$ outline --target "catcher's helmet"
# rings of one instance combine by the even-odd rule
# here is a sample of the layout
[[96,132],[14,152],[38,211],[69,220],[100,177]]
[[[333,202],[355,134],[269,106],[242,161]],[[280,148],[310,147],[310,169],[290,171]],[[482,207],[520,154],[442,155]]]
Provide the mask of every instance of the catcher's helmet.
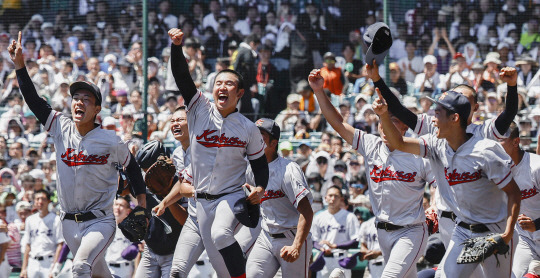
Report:
[[146,169],[153,165],[157,160],[160,155],[168,156],[167,151],[163,145],[159,140],[154,140],[147,143],[137,152],[136,156],[136,160],[140,167]]

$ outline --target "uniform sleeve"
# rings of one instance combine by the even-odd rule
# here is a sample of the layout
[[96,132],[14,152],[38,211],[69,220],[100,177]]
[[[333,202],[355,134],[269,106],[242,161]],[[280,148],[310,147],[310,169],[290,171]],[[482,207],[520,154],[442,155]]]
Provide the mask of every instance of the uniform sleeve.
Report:
[[55,230],[56,244],[63,243],[64,241],[63,235],[62,232],[62,225],[59,217],[57,216],[56,215],[54,223],[55,227],[54,228]]
[[[483,169],[482,169],[486,175],[488,179],[495,183],[500,189],[504,188],[512,179],[512,168],[515,166],[509,155],[505,152],[503,148],[500,144],[493,142],[492,145],[484,149],[482,157],[484,158]],[[486,142],[485,140],[479,142],[481,143]]]
[[45,131],[46,131],[54,137],[57,137],[62,134],[63,127],[71,121],[71,119],[70,119],[61,113],[54,110],[51,110],[51,111],[44,125]]
[[261,134],[257,126],[253,123],[252,122],[249,126],[249,130],[248,131],[250,134],[249,138],[250,138],[248,143],[247,144],[247,155],[249,160],[254,160],[259,158],[264,155],[264,149],[266,145],[265,144]]
[[482,133],[483,136],[488,139],[495,140],[499,140],[508,138],[510,132],[509,128],[505,134],[500,134],[499,130],[497,129],[495,125],[495,121],[493,119],[489,119],[489,120],[484,121],[484,123],[480,126]]
[[[31,223],[31,221],[27,221],[30,219],[28,217],[25,222],[25,229],[24,234],[20,242],[21,246],[25,246],[25,245],[30,243],[30,232],[32,228]],[[24,247],[23,250],[25,249]]]
[[302,198],[307,197],[310,204],[314,201],[310,190],[308,187],[306,179],[298,164],[292,162],[287,165],[285,176],[285,182],[282,183],[282,189],[285,193],[290,202],[297,208],[298,204]]
[[430,134],[426,134],[418,138],[419,140],[420,156],[423,158],[429,158],[435,155],[438,147],[441,143],[436,137]]
[[181,146],[178,146],[173,153],[172,157],[172,161],[176,169],[177,174],[180,178],[183,171],[185,167],[184,162],[184,156],[183,151]]
[[127,167],[130,161],[130,151],[129,151],[127,143],[120,139],[120,137],[116,137],[118,138],[117,149],[117,157],[118,161],[116,161],[122,165],[122,166]]
[[355,129],[355,133],[353,138],[352,147],[359,153],[363,156],[368,156],[365,154],[369,153],[368,149],[370,149],[376,145],[381,140],[380,137],[374,135],[368,134],[365,132],[361,130],[357,129]]
[[[200,113],[210,113],[211,105],[210,101],[209,100],[201,91],[197,91],[197,92],[191,100],[187,106],[186,110],[188,115],[196,115]],[[190,117],[192,116],[188,116],[188,120]]]
[[188,164],[183,170],[181,174],[181,177],[190,183],[193,183],[193,176],[192,171],[191,164]]
[[419,114],[417,117],[417,123],[413,131],[416,134],[420,136],[427,134],[433,134],[435,133],[437,129],[434,125],[432,119],[433,121],[433,117],[423,113],[424,114]]
[[358,237],[360,226],[360,225],[357,218],[356,217],[353,213],[349,213],[349,214],[347,217],[347,228],[349,236],[349,240],[359,240]]

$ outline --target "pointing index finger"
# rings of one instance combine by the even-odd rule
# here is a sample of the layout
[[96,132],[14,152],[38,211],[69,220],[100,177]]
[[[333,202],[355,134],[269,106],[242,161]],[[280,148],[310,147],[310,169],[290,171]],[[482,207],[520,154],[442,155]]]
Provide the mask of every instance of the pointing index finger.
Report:
[[18,36],[18,44],[21,45],[22,45],[21,40],[22,42],[22,31],[19,31]]
[[384,104],[384,99],[379,89],[380,88],[376,88],[376,91],[381,102],[382,103]]

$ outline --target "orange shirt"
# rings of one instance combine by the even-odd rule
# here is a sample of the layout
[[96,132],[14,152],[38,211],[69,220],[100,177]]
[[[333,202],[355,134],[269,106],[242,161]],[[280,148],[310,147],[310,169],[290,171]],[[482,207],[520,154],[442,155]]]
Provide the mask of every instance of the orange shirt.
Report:
[[328,89],[331,93],[337,95],[341,95],[343,89],[342,76],[341,68],[336,67],[336,68],[331,69],[331,70],[326,67],[322,67],[324,68],[321,68],[321,75],[323,76],[324,80],[324,84],[323,88],[324,88]]

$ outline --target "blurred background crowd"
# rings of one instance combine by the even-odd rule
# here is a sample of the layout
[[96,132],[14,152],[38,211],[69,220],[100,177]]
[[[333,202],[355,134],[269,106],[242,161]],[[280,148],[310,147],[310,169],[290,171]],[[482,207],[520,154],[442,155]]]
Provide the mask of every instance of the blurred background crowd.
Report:
[[[360,221],[368,220],[370,204],[366,194],[367,186],[363,159],[334,132],[321,115],[316,101],[306,79],[312,68],[322,68],[327,93],[343,117],[355,127],[376,135],[378,118],[371,108],[374,89],[364,70],[363,56],[366,50],[362,37],[366,27],[377,21],[385,21],[382,0],[219,0],[148,1],[148,111],[143,111],[142,3],[135,0],[58,0],[54,1],[2,0],[0,12],[0,178],[0,219],[9,224],[11,234],[24,234],[24,220],[32,210],[33,191],[44,188],[55,191],[55,152],[52,141],[22,99],[14,70],[6,49],[21,29],[27,67],[39,93],[56,110],[70,115],[69,84],[77,80],[88,80],[98,85],[103,95],[102,111],[98,118],[103,128],[114,130],[125,140],[130,141],[131,152],[136,152],[144,140],[162,140],[171,150],[179,145],[169,132],[170,117],[177,106],[184,104],[170,70],[170,42],[166,32],[171,28],[181,28],[184,33],[184,50],[195,85],[204,93],[211,95],[215,74],[224,68],[232,68],[244,75],[246,92],[238,108],[250,119],[274,118],[282,130],[279,148],[281,155],[297,162],[305,172],[315,198],[313,206],[315,210],[323,209],[325,187],[339,185],[345,194],[344,206],[357,214]],[[394,39],[387,64],[379,66],[381,74],[407,108],[417,113],[432,113],[432,104],[426,96],[434,97],[458,84],[469,84],[478,91],[480,106],[472,122],[480,122],[497,116],[504,107],[506,88],[497,74],[502,67],[511,66],[518,68],[519,121],[523,148],[535,151],[540,118],[538,69],[540,41],[540,1],[496,0],[439,1],[387,1],[389,25]],[[10,264],[21,267],[16,250],[20,243],[14,239]],[[143,118],[147,115],[148,138],[143,138]],[[429,188],[424,205],[429,206]]]

